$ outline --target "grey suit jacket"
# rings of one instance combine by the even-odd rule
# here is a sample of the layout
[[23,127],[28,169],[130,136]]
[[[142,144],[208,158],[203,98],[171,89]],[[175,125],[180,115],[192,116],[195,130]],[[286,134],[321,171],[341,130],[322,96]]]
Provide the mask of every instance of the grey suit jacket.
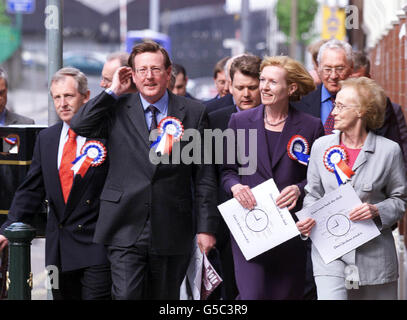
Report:
[[34,120],[30,118],[22,116],[16,113],[10,111],[6,109],[5,124],[6,126],[16,124],[34,124]]
[[[355,173],[352,177],[350,182],[363,203],[375,204],[379,211],[379,217],[373,219],[381,233],[378,237],[328,264],[324,263],[314,245],[312,247],[312,259],[314,271],[314,276],[321,275],[328,275],[344,277],[344,270],[343,263],[356,265],[358,268],[361,285],[370,285],[388,283],[398,279],[398,261],[391,226],[402,218],[405,211],[407,198],[406,177],[402,153],[398,144],[388,139],[369,132],[366,140],[352,168]],[[309,206],[325,194],[338,188],[338,183],[334,173],[327,170],[323,163],[323,157],[326,150],[331,146],[340,144],[340,134],[337,133],[322,137],[315,141],[311,151],[310,159],[307,176],[307,184],[305,188],[306,196],[304,200],[304,207]]]

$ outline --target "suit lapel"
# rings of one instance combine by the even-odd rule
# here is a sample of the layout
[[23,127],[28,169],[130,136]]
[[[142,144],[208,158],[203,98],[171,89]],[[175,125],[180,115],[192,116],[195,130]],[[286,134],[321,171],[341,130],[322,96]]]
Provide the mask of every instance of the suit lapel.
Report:
[[[271,162],[267,146],[266,136],[264,124],[264,116],[263,118],[264,110],[264,105],[260,105],[260,106],[256,108],[251,118],[252,124],[252,128],[257,129],[257,150],[258,156],[257,163],[259,167],[262,167],[265,172],[268,176],[272,177]],[[246,145],[249,143],[246,141]],[[245,138],[248,140],[248,137]]]
[[[64,221],[69,216],[68,212],[72,212],[79,203],[78,199],[79,200],[88,186],[89,182],[91,181],[96,169],[96,168],[90,166],[83,178],[78,174],[75,175],[73,183],[70,194],[67,201],[64,216]],[[95,140],[100,141],[99,139],[91,139],[87,138],[85,143],[91,140]],[[104,141],[101,142],[105,145]]]
[[[59,177],[58,164],[58,152],[60,136],[62,128],[62,122],[57,126],[56,125],[55,130],[51,131],[47,138],[45,150],[47,150],[47,156],[40,160],[44,163],[44,174],[49,173],[52,184],[55,187],[49,190],[50,196],[54,201],[57,208],[64,208],[65,206]],[[57,214],[62,210],[56,210]],[[60,219],[63,217],[59,217]]]
[[300,133],[301,129],[300,125],[300,120],[298,119],[296,111],[290,106],[289,108],[288,117],[281,134],[277,146],[273,148],[272,157],[272,170],[276,166],[279,161],[287,152],[287,146],[290,139],[295,135]]
[[145,143],[149,150],[151,142],[149,140],[149,130],[148,130],[145,118],[144,110],[140,99],[139,94],[131,94],[127,100],[125,108],[127,109],[127,113],[135,128],[137,132]]
[[303,99],[303,103],[307,104],[307,110],[302,110],[318,118],[322,117],[321,116],[321,100],[322,84],[318,86],[316,90],[310,93],[306,96]]
[[179,101],[175,95],[169,92],[168,93],[169,97],[168,106],[168,116],[174,117],[181,121],[182,122],[185,116],[185,105],[180,101]]
[[369,132],[363,147],[362,146],[362,150],[359,153],[352,168],[352,169],[356,174],[358,173],[356,170],[365,164],[367,160],[367,153],[373,153],[375,150],[376,140],[376,136],[371,132]]

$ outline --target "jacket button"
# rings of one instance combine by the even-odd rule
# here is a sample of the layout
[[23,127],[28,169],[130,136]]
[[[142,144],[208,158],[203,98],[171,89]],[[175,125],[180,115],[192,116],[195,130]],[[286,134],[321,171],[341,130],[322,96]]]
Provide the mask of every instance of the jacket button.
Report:
[[90,200],[86,200],[86,204],[88,205],[92,202]]
[[62,229],[63,227],[63,225],[61,224],[59,224],[59,229]]
[[78,229],[81,229],[82,227],[82,225],[78,225]]

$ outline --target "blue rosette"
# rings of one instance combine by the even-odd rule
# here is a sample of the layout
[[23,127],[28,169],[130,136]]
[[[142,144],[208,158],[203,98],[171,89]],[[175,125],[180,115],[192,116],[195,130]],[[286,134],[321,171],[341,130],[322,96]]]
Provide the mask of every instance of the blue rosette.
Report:
[[290,158],[291,159],[297,161],[302,164],[306,166],[308,165],[309,159],[309,152],[310,150],[308,141],[302,136],[300,135],[294,135],[290,140],[287,145],[287,153]]
[[100,141],[93,140],[86,142],[83,146],[81,150],[81,154],[74,160],[72,170],[77,171],[83,178],[90,166],[96,167],[101,165],[105,161],[107,152],[105,147]]
[[184,132],[184,128],[180,120],[174,117],[166,117],[161,120],[157,128],[160,135],[158,136],[156,140],[152,143],[150,148],[153,148],[157,154],[170,154],[174,143],[180,140]]

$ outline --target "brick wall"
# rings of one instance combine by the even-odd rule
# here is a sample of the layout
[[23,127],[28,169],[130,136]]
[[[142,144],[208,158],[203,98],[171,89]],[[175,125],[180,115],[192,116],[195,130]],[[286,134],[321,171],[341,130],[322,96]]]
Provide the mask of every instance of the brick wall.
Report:
[[376,80],[383,88],[392,101],[401,105],[406,119],[407,119],[407,69],[407,54],[406,50],[407,34],[402,37],[402,39],[399,38],[400,31],[403,25],[407,33],[407,21],[405,17],[401,17],[399,23],[393,25],[391,30],[378,41],[375,47],[371,49],[369,53],[371,64],[371,72],[372,78]]

